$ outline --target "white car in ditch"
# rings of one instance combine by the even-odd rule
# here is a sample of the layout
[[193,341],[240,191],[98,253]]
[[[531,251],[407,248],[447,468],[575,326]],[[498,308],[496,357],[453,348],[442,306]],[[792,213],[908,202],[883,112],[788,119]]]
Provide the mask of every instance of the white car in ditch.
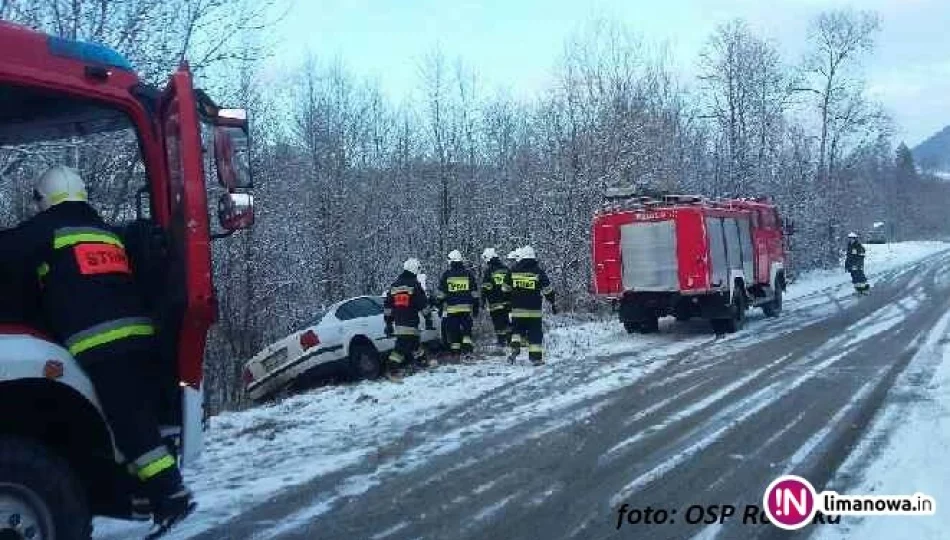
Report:
[[[351,379],[371,379],[380,376],[383,357],[394,347],[395,338],[386,336],[383,314],[383,297],[361,296],[341,301],[317,313],[310,323],[302,329],[266,347],[245,364],[243,374],[246,393],[252,401],[259,401],[296,386],[306,386],[308,377],[319,368],[343,368]],[[439,316],[434,312],[432,318],[436,330],[427,330],[420,315],[423,344],[438,344],[441,340]]]

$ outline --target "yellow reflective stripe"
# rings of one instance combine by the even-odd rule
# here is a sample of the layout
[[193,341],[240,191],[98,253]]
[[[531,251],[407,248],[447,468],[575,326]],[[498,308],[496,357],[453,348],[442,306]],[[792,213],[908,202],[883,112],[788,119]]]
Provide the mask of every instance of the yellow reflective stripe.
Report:
[[48,264],[44,262],[39,265],[37,269],[37,273],[40,279],[47,277],[45,276],[50,272],[50,268]]
[[394,334],[398,336],[414,336],[419,334],[419,330],[414,327],[404,326],[400,326],[396,325],[394,329]]
[[150,464],[138,470],[138,476],[140,480],[145,481],[176,465],[175,459],[169,455],[166,456],[150,463]]
[[493,284],[489,282],[485,282],[482,286],[482,289],[487,292],[487,291],[491,291],[493,288]]
[[528,348],[529,353],[532,352],[543,352],[543,347],[542,345],[530,344]]
[[447,306],[446,313],[451,314],[456,314],[471,313],[472,309],[471,305],[457,305]]
[[450,347],[452,350],[460,350],[461,348],[461,344],[459,343],[452,343],[451,342]]
[[506,293],[511,292],[512,288],[508,285],[506,284],[502,286],[502,291]]
[[393,362],[394,363],[400,363],[406,358],[402,354],[394,350],[390,352],[389,359],[389,360]]
[[464,344],[470,345],[474,343],[473,342],[472,338],[468,336],[463,336],[462,341],[463,345]]
[[50,206],[52,206],[64,202],[68,199],[72,198],[74,200],[87,201],[87,197],[86,193],[79,193],[71,194],[67,192],[56,192],[46,197]]
[[543,313],[539,310],[513,309],[511,312],[511,316],[514,318],[541,318]]
[[54,250],[84,242],[105,243],[124,248],[122,243],[116,236],[105,233],[81,233],[77,234],[72,234],[57,236],[54,240]]
[[494,312],[494,311],[498,311],[506,309],[508,307],[504,304],[496,304],[494,305],[490,305],[489,311]]
[[143,324],[139,325],[131,325],[113,329],[80,340],[69,346],[68,351],[74,356],[95,347],[99,346],[132,336],[147,336],[154,335],[154,328],[152,325]]

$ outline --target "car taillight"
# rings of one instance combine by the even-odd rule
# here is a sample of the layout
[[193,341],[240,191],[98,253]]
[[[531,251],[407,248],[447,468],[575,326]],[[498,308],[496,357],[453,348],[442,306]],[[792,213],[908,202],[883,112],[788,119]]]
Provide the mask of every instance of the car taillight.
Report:
[[245,385],[252,383],[254,381],[254,377],[249,368],[248,367],[244,367],[243,372],[242,374]]
[[313,330],[309,330],[300,335],[300,344],[301,348],[305,351],[316,346],[320,344],[319,338]]

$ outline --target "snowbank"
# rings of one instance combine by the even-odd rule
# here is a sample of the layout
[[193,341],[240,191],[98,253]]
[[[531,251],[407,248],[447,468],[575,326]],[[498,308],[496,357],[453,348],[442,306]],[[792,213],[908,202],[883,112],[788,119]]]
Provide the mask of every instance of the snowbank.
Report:
[[911,495],[918,492],[934,497],[937,503],[936,514],[932,516],[891,516],[843,517],[838,527],[819,527],[813,537],[819,540],[858,538],[865,540],[904,538],[937,540],[947,538],[950,527],[950,462],[946,459],[950,448],[950,342],[947,337],[950,326],[950,312],[928,334],[918,352],[892,390],[889,402],[871,425],[867,434],[842,466],[831,485],[838,492],[857,495]]

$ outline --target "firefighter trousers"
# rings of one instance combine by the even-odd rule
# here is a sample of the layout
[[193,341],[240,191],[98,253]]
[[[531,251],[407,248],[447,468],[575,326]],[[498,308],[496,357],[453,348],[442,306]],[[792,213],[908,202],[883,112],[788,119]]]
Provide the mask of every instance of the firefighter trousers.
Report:
[[[161,379],[153,370],[156,365],[151,340],[142,340],[147,345],[139,347],[129,347],[128,343],[106,344],[77,355],[78,360],[91,380],[103,411],[113,433],[117,447],[128,462],[130,472],[143,484],[143,494],[153,503],[167,499],[185,489],[176,460],[163,443],[159,430],[157,406],[159,390],[153,382]],[[130,341],[141,338],[125,338]]]
[[865,274],[863,268],[852,268],[850,271],[852,282],[856,291],[860,292],[864,292],[869,289],[869,285]]
[[404,369],[408,365],[421,362],[423,357],[423,352],[421,348],[420,336],[417,334],[397,334],[394,348],[390,353],[388,357],[388,370],[395,370]]
[[445,340],[451,352],[455,354],[460,353],[471,353],[474,349],[472,337],[473,320],[471,313],[459,313],[457,314],[446,314],[443,319],[444,323]]
[[543,359],[543,334],[542,319],[539,317],[514,317],[511,319],[512,327],[512,333],[510,343],[513,350],[516,354],[521,350],[522,345],[526,342],[528,346],[529,358],[533,363],[540,363]]
[[495,333],[498,345],[502,346],[506,346],[508,343],[511,331],[510,330],[510,310],[506,307],[499,307],[490,311],[491,318]]

